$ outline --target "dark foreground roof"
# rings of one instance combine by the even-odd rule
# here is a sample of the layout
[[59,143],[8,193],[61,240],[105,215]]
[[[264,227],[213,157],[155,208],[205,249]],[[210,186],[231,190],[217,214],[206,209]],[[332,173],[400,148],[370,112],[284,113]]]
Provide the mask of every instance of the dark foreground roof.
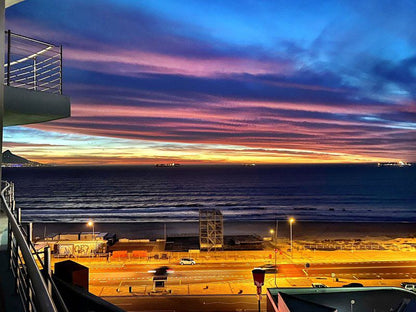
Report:
[[351,302],[353,302],[354,311],[367,311],[388,312],[392,311],[399,312],[416,312],[415,308],[416,304],[416,294],[410,291],[404,289],[393,287],[367,287],[345,288],[274,288],[268,289],[268,300],[273,300],[275,306],[278,308],[279,296],[280,300],[284,302],[291,312],[305,311],[316,312],[332,311],[343,312],[351,312]]

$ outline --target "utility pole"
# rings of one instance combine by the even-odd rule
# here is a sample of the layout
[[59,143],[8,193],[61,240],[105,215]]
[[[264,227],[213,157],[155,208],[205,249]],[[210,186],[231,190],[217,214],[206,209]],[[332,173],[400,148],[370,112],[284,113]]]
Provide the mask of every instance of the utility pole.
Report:
[[275,248],[277,244],[278,230],[278,219],[275,219]]

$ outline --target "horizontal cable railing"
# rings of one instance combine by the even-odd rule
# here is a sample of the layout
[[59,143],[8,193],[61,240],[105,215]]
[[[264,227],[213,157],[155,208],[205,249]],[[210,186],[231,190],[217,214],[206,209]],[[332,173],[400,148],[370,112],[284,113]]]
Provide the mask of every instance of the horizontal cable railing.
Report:
[[32,231],[31,223],[25,232],[20,222],[21,216],[20,209],[16,209],[14,199],[14,187],[13,183],[1,181],[1,208],[7,215],[9,227],[8,248],[10,252],[10,266],[16,281],[16,291],[20,296],[25,311],[54,312],[69,312],[50,274],[50,248],[45,248],[43,259],[35,249],[31,241]]
[[10,86],[52,93],[62,94],[62,46],[57,46],[31,38],[13,33],[9,29],[6,33],[6,44],[5,71],[4,84]]

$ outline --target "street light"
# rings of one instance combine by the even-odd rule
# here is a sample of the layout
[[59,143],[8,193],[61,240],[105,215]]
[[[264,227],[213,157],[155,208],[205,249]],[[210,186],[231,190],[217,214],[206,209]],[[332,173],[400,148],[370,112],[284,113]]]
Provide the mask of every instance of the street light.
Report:
[[93,240],[95,240],[95,235],[94,226],[94,222],[90,221],[86,224],[90,227],[92,227],[93,231]]
[[275,231],[273,229],[269,229],[271,230],[269,231],[272,236],[272,240],[273,244],[275,243],[274,236]]
[[290,228],[290,235],[291,251],[291,257],[293,257],[293,234],[292,225],[295,221],[295,220],[292,216],[289,220]]
[[97,243],[95,238],[94,223],[93,221],[88,221],[87,225],[90,227],[92,227],[93,231],[93,239],[95,243],[95,249],[94,251],[96,254],[97,250]]

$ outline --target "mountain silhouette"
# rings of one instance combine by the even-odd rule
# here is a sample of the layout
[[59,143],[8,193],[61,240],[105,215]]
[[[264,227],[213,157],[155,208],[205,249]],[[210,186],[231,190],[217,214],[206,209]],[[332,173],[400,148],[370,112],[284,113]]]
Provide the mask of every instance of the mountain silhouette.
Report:
[[11,150],[6,150],[3,154],[2,163],[6,165],[9,164],[17,164],[29,166],[39,166],[42,164],[33,161],[27,160],[28,159],[16,155],[11,152],[9,151]]

